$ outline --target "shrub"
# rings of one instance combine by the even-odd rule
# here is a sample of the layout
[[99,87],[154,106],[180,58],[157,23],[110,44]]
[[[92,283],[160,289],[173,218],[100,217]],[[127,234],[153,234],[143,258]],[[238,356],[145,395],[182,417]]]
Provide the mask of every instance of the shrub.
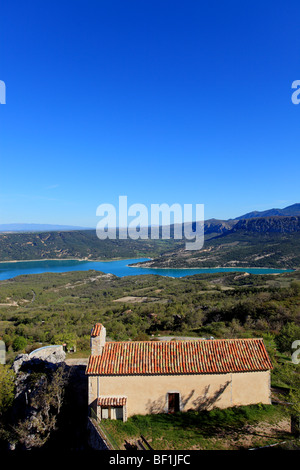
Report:
[[290,322],[292,323],[287,323],[282,329],[280,333],[276,338],[275,340],[279,351],[283,353],[292,351],[291,346],[292,348],[292,343],[296,340],[300,340],[300,326],[296,325],[297,324]]
[[14,397],[14,374],[11,368],[5,365],[0,364],[0,416],[10,407],[13,401]]
[[12,344],[12,347],[15,352],[20,351],[25,349],[27,345],[27,340],[22,336],[17,336],[14,340]]

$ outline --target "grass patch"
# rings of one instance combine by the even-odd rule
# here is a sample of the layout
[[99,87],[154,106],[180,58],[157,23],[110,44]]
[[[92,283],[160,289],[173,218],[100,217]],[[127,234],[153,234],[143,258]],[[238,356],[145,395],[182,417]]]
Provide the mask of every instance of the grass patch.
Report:
[[90,354],[91,354],[91,350],[89,349],[82,349],[82,350],[74,352],[67,352],[66,355],[66,359],[74,359],[85,358],[89,358]]
[[[173,450],[205,449],[209,450],[237,448],[243,448],[242,440],[244,433],[248,433],[249,427],[262,423],[271,427],[284,418],[284,411],[280,406],[266,405],[255,405],[229,408],[224,410],[216,409],[209,411],[191,411],[172,414],[135,415],[126,422],[106,420],[102,421],[104,425],[117,441],[120,448],[124,448],[126,442],[134,443],[142,435],[149,441],[155,450],[162,450],[166,449]],[[253,435],[253,442],[261,442],[263,446],[266,441],[261,436]],[[267,441],[273,442],[279,436],[267,435]]]

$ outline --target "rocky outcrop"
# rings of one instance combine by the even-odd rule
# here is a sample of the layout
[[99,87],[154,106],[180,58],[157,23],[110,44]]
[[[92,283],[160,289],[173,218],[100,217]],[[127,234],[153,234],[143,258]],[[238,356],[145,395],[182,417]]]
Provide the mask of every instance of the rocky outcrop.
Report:
[[253,218],[262,217],[286,216],[300,216],[300,204],[296,202],[296,204],[291,205],[282,209],[275,208],[264,211],[253,211],[246,214],[240,216],[236,218],[236,220]]
[[262,217],[245,219],[239,220],[237,224],[232,228],[231,232],[236,232],[243,231],[261,233],[292,233],[300,231],[300,217],[296,216],[291,217]]
[[210,219],[205,221],[204,226],[204,233],[207,234],[215,233],[218,234],[223,234],[229,232],[232,228],[237,222],[236,220],[224,220]]
[[13,364],[13,369],[16,374],[21,368],[25,369],[42,364],[47,368],[55,368],[65,362],[66,355],[64,351],[62,346],[58,345],[51,346],[46,346],[33,351],[29,354],[21,354],[17,356]]
[[[15,394],[13,403],[10,413],[10,432],[7,439],[10,449],[25,450],[41,448],[49,439],[52,433],[57,428],[57,421],[63,402],[66,385],[68,381],[68,373],[65,362],[57,360],[59,355],[52,351],[51,355],[46,356],[47,360],[34,356],[31,360],[30,355],[20,355],[16,360],[14,366],[18,371],[15,377]],[[54,354],[53,362],[50,361]]]

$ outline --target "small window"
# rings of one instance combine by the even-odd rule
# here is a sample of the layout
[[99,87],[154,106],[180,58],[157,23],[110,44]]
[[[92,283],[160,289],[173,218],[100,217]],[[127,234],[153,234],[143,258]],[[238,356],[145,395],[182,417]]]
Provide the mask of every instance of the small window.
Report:
[[119,406],[117,407],[112,407],[111,410],[111,419],[123,420],[123,407]]
[[170,413],[174,413],[180,410],[180,406],[179,393],[168,393],[168,412]]

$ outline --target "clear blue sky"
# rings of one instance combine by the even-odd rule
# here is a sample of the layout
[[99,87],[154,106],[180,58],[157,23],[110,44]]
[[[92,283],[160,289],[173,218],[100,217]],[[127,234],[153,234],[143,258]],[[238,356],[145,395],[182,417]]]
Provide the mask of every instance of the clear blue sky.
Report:
[[109,0],[39,0],[19,1],[11,0],[1,4],[0,31],[0,79],[6,83],[6,104],[0,106],[0,223],[25,222],[66,224],[93,226],[97,223],[96,208],[101,203],[117,204],[119,195],[128,195],[128,203],[205,204],[205,218],[233,218],[250,211],[286,206],[300,201],[299,189],[300,157],[300,106],[291,103],[292,81],[300,79],[300,1],[245,1]]

